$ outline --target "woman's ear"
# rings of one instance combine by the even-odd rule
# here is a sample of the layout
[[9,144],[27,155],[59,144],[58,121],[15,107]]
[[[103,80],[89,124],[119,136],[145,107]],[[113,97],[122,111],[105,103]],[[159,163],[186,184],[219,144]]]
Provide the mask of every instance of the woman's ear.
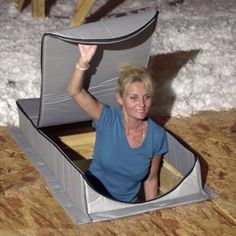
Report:
[[116,93],[116,99],[118,103],[118,104],[122,106],[123,104],[122,98],[119,93]]

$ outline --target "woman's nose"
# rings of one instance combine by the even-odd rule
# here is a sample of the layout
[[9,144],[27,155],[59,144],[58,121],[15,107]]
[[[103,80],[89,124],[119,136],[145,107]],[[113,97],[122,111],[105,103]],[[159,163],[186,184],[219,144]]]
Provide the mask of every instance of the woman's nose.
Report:
[[139,101],[139,106],[144,107],[145,105],[145,103],[144,98],[140,98]]

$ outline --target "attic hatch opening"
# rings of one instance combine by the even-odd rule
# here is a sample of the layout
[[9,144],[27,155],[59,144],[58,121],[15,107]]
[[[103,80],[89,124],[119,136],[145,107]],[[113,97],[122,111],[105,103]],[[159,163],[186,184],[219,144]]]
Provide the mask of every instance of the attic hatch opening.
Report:
[[[58,146],[77,167],[84,173],[88,169],[92,159],[93,150],[95,141],[95,131],[90,120],[85,122],[82,122],[70,124],[42,128],[42,131]],[[167,161],[164,157],[160,167],[159,176],[159,181],[160,191],[159,196],[168,193],[178,185],[184,177],[182,173],[174,166]],[[144,198],[143,191],[141,189],[140,195],[142,200]]]

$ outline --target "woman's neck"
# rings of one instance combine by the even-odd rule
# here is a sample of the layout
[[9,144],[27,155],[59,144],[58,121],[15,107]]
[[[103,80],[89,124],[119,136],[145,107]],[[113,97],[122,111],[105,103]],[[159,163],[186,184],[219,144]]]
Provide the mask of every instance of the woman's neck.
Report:
[[147,122],[144,120],[138,120],[123,116],[123,120],[125,132],[125,134],[127,138],[127,140],[131,148],[136,148],[141,146],[145,138],[147,129]]

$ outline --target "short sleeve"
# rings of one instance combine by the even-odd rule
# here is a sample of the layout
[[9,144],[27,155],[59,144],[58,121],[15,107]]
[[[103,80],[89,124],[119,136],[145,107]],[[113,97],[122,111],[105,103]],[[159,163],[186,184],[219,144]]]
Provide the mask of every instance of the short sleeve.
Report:
[[105,104],[104,103],[103,107],[100,117],[98,120],[93,122],[93,126],[96,130],[104,128],[106,126],[110,126],[113,122],[115,117],[114,110],[115,109],[113,109],[109,106]]

